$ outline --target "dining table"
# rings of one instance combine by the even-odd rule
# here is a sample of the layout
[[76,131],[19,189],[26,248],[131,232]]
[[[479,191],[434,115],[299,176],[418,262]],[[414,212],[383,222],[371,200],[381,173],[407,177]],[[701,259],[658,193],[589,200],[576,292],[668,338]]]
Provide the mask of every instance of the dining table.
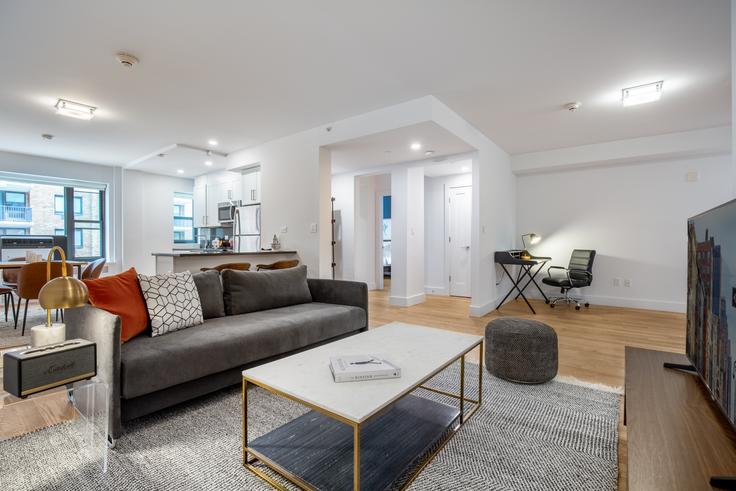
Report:
[[[24,261],[5,261],[0,263],[0,270],[11,269],[19,269],[24,266],[31,263]],[[66,263],[71,266],[77,270],[77,278],[81,278],[82,272],[82,268],[89,263],[86,261],[81,261],[67,260]]]

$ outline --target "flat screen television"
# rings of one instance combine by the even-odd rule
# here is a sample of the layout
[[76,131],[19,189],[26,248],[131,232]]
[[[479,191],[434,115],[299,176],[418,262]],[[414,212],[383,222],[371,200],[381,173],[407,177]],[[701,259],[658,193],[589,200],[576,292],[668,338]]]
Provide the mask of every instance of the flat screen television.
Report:
[[705,385],[732,425],[736,427],[736,333],[736,199],[689,219],[688,224],[688,288],[686,354]]

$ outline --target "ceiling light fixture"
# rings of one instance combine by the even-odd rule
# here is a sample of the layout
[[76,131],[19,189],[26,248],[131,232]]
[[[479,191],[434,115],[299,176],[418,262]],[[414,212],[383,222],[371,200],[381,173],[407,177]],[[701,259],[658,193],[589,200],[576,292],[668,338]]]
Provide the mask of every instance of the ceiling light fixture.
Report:
[[205,161],[204,164],[209,167],[213,165],[213,162],[209,160],[207,161]]
[[212,146],[216,146],[218,145],[218,141],[214,139],[210,139],[209,141],[208,139],[208,144]]
[[622,89],[622,103],[624,107],[632,106],[657,101],[661,98],[663,85],[663,81],[650,83],[641,85]]
[[184,172],[185,171],[181,169],[177,169],[176,173],[177,172],[179,174],[183,174]]
[[117,60],[121,65],[127,68],[131,68],[139,62],[139,59],[135,56],[131,54],[124,52],[120,52],[115,55]]
[[418,142],[415,142],[410,145],[411,150],[417,151],[421,149],[422,148],[422,144]]
[[582,102],[572,102],[565,105],[564,108],[570,112],[574,112],[578,110],[582,106]]
[[423,154],[428,157],[433,155],[436,152],[433,150],[428,150]]
[[78,119],[86,120],[90,120],[92,119],[97,108],[93,106],[62,99],[59,99],[55,105],[56,113],[62,115]]
[[53,139],[54,137],[54,135],[46,133],[45,133],[41,135],[42,139],[49,141]]

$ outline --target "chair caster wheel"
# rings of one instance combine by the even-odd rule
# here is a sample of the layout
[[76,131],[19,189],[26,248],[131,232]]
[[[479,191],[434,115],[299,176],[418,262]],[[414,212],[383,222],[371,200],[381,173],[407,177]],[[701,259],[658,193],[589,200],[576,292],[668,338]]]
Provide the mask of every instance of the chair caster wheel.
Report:
[[584,306],[587,308],[589,308],[590,304],[589,303],[585,303]]
[[582,308],[578,305],[576,305],[575,308],[575,310],[579,310]]
[[548,304],[551,302],[549,300],[545,300],[545,303]]
[[554,308],[555,306],[555,304],[550,304],[550,308]]

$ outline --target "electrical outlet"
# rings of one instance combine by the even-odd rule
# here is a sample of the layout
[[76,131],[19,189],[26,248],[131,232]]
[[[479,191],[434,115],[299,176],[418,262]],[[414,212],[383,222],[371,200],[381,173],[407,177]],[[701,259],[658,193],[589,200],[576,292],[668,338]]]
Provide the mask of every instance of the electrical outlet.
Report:
[[288,233],[288,226],[285,225],[281,227],[280,232],[283,233]]
[[628,288],[631,287],[631,279],[624,279],[624,283],[623,281],[624,287]]
[[619,287],[621,283],[621,279],[619,278],[613,278],[613,286],[615,287]]
[[311,223],[310,226],[310,232],[313,233],[317,233],[318,229],[317,223]]

